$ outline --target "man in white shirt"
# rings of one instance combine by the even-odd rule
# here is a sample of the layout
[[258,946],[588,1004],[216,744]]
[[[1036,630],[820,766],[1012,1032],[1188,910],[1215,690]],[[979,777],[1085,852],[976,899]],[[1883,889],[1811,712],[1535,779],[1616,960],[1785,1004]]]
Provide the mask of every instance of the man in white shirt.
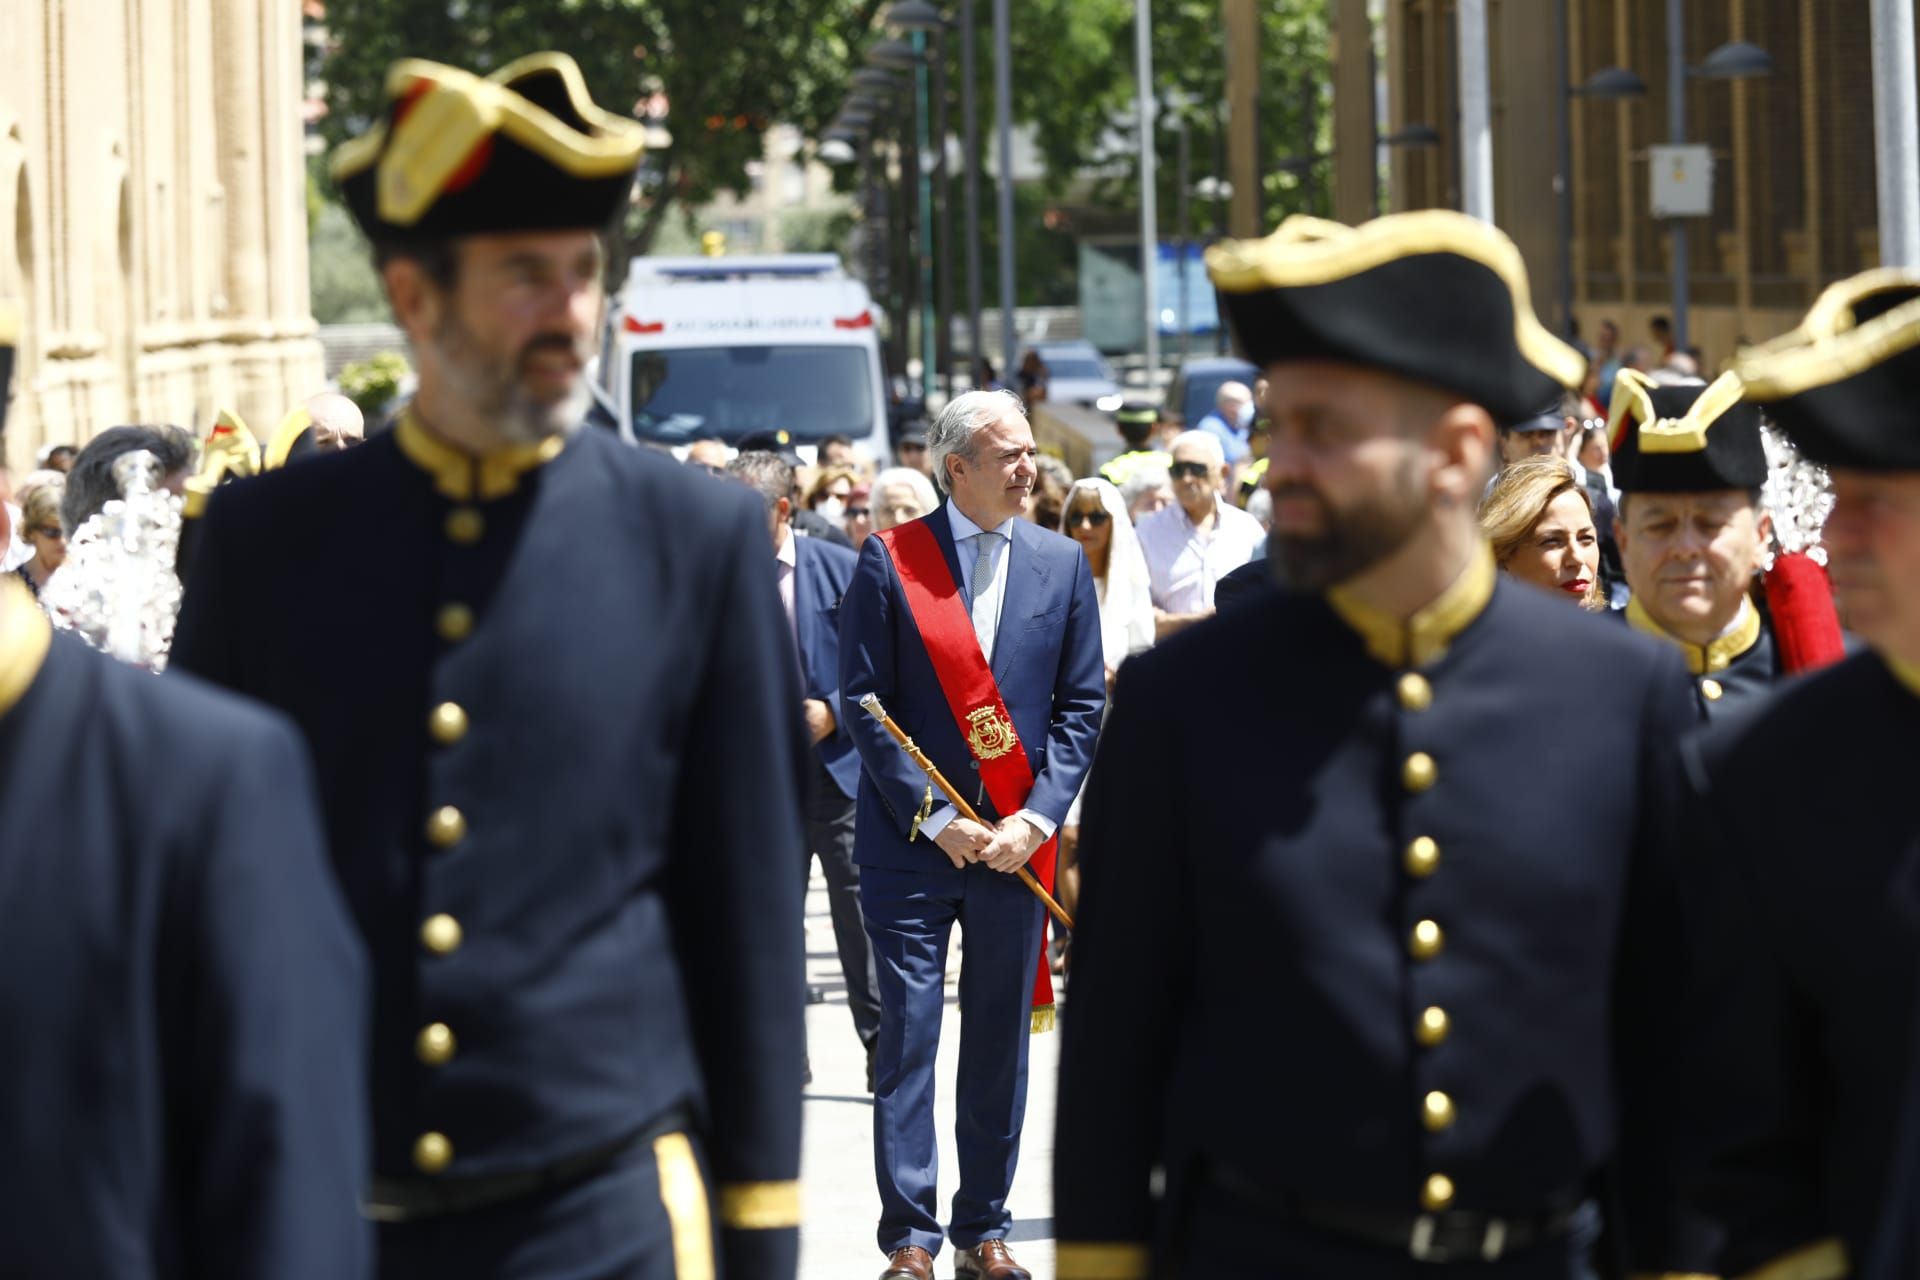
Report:
[[1148,565],[1158,640],[1213,614],[1215,583],[1255,556],[1266,535],[1256,519],[1221,498],[1227,466],[1221,442],[1210,433],[1197,430],[1183,433],[1173,441],[1171,476],[1176,503],[1140,520],[1136,530]]

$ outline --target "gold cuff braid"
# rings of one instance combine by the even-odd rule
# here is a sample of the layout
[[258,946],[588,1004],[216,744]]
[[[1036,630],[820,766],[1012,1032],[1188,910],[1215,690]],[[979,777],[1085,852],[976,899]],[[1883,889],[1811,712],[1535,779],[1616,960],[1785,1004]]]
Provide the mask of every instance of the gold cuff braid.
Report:
[[769,1230],[796,1228],[801,1222],[800,1183],[796,1180],[787,1181],[723,1184],[719,1188],[720,1220],[724,1229]]

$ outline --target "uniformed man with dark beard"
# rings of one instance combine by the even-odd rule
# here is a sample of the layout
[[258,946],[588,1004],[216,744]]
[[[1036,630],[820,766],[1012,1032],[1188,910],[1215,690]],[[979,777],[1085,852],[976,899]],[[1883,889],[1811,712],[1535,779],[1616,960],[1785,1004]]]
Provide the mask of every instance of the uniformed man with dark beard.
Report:
[[[1457,213],[1427,210],[1352,227],[1297,217],[1265,240],[1217,245],[1208,264],[1241,349],[1269,378],[1271,558],[1284,589],[1248,600],[1130,661],[1120,676],[1085,804],[1083,893],[1059,1089],[1055,1198],[1060,1280],[1291,1277],[1585,1277],[1609,1199],[1665,1198],[1652,1085],[1666,1065],[1673,898],[1663,847],[1674,742],[1696,721],[1679,653],[1581,614],[1498,575],[1473,513],[1495,461],[1497,430],[1581,379],[1583,360],[1536,322],[1518,250],[1495,228]],[[1228,734],[1193,695],[1196,672],[1255,671]],[[1535,786],[1533,762],[1579,762],[1575,789]]]
[[548,53],[518,60],[485,79],[421,60],[394,66],[381,119],[332,161],[348,207],[374,244],[388,297],[412,347],[419,392],[393,429],[362,445],[221,487],[213,495],[177,630],[173,662],[287,711],[304,732],[316,762],[333,862],[373,961],[372,1093],[375,1176],[368,1196],[384,1276],[778,1280],[796,1269],[802,1032],[801,697],[758,497],[580,425],[587,406],[581,377],[602,317],[602,229],[628,206],[642,138],[635,121],[594,107],[572,60]]
[[1920,273],[1879,269],[1829,287],[1794,332],[1741,356],[1733,372],[1804,456],[1828,469],[1835,502],[1822,537],[1843,620],[1870,648],[1778,690],[1757,713],[1714,726],[1685,751],[1696,800],[1697,954],[1680,1072],[1685,1203],[1701,1248],[1678,1270],[1767,1276],[1907,1278],[1920,1273],[1920,1133],[1910,1134],[1906,1182],[1900,1182],[1900,1126],[1920,1127],[1913,1026],[1920,979],[1914,780],[1920,773],[1920,435],[1913,422],[1920,391]]
[[1688,661],[1703,716],[1710,719],[1766,696],[1782,673],[1767,620],[1749,597],[1764,564],[1772,523],[1760,499],[1768,468],[1757,406],[1742,401],[1743,384],[1729,373],[1711,384],[1657,385],[1634,370],[1623,370],[1616,381],[1610,434],[1613,474],[1622,495],[1615,532],[1632,598],[1623,614],[1634,629],[1677,646]]

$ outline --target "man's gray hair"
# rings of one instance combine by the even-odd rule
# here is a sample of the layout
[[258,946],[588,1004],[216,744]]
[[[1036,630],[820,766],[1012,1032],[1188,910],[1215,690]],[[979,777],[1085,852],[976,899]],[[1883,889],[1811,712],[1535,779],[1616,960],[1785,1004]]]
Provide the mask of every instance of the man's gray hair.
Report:
[[934,481],[941,493],[948,493],[946,459],[955,453],[969,461],[975,461],[976,436],[979,431],[1000,421],[1010,414],[1025,419],[1025,409],[1018,397],[1006,390],[974,390],[956,397],[945,406],[928,432],[927,441]]
[[1214,466],[1218,468],[1225,465],[1224,447],[1220,439],[1208,431],[1193,429],[1182,432],[1173,439],[1168,448],[1169,455],[1175,455],[1185,446],[1192,446],[1203,449],[1208,453]]
[[872,481],[870,501],[877,503],[886,488],[895,485],[903,485],[912,490],[923,514],[931,513],[939,504],[939,496],[928,477],[916,468],[904,467],[892,467],[880,471]]
[[1164,467],[1149,465],[1135,469],[1120,489],[1127,508],[1130,513],[1138,500],[1145,495],[1170,486],[1171,480],[1169,471]]
[[790,498],[794,483],[794,469],[781,455],[768,451],[747,451],[739,454],[728,463],[725,470],[729,477],[747,485],[762,496],[770,513],[782,498]]

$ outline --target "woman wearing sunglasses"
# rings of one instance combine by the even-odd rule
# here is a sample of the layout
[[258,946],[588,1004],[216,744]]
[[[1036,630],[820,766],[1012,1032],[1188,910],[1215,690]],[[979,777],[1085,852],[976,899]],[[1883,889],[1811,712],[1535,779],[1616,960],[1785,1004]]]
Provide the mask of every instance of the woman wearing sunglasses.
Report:
[[[1099,604],[1107,687],[1110,694],[1118,667],[1126,657],[1152,645],[1156,633],[1148,568],[1119,490],[1102,478],[1077,479],[1068,491],[1061,519],[1061,531],[1079,543],[1088,558]],[[1055,881],[1061,903],[1071,915],[1076,904],[1079,884],[1077,848],[1082,787],[1062,825]],[[1064,972],[1066,957],[1064,944],[1056,942],[1054,970]]]
[[28,484],[23,485],[19,497],[22,513],[22,536],[34,555],[15,570],[37,599],[46,582],[67,558],[67,543],[59,511],[64,489],[64,476],[58,472],[39,472]]

